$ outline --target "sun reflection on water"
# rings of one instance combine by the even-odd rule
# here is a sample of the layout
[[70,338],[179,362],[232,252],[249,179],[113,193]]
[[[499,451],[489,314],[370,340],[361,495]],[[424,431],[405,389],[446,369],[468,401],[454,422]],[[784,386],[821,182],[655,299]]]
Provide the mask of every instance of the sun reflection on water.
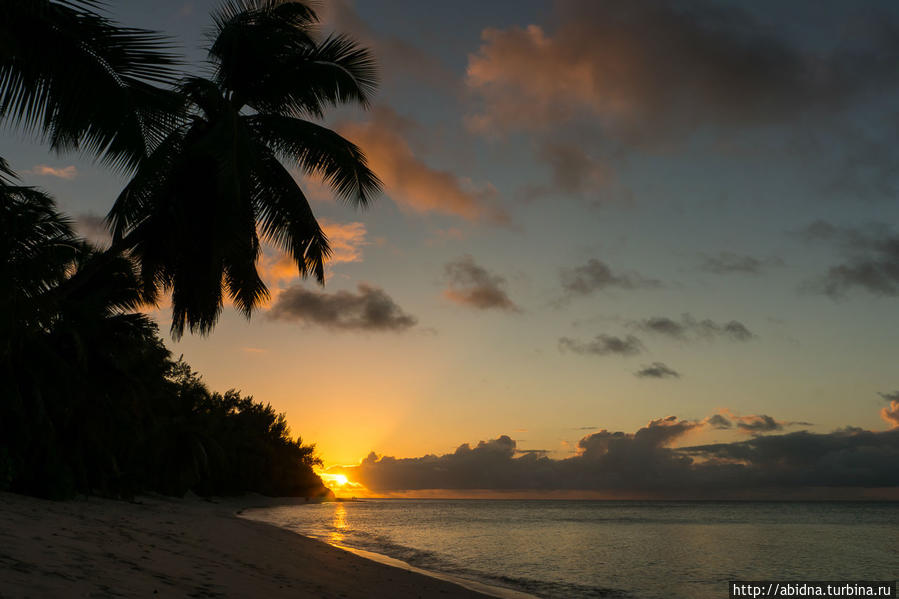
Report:
[[329,536],[329,542],[334,543],[342,543],[344,539],[343,531],[347,528],[346,515],[346,510],[345,505],[341,502],[335,502],[335,509],[332,524],[332,530]]

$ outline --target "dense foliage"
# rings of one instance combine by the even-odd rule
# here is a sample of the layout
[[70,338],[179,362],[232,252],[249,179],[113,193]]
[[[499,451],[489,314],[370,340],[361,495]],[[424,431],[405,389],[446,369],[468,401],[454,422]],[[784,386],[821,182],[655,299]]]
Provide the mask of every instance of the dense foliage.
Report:
[[96,0],[0,0],[0,121],[39,134],[56,151],[81,150],[132,176],[108,215],[114,244],[103,252],[77,237],[50,197],[18,183],[4,161],[0,165],[0,488],[58,498],[80,492],[127,496],[139,491],[308,495],[326,492],[312,468],[317,462],[312,447],[291,438],[283,415],[234,391],[212,394],[186,365],[172,360],[153,323],[137,310],[165,292],[172,292],[172,333],[212,331],[226,296],[248,316],[268,294],[256,268],[262,239],[291,255],[301,275],[323,281],[329,243],[288,167],[322,177],[342,200],[364,207],[381,187],[359,148],[316,122],[329,107],[350,103],[366,106],[377,80],[370,52],[343,36],[317,37],[315,11],[293,0],[226,0],[213,15],[208,77],[184,74],[164,35],[119,25],[106,17],[107,5]]
[[172,300],[172,334],[212,331],[227,297],[248,316],[268,294],[256,268],[263,240],[291,255],[301,275],[324,281],[324,261],[331,255],[327,239],[289,168],[321,177],[343,201],[364,207],[381,188],[359,148],[315,121],[330,107],[351,103],[366,106],[377,82],[371,53],[340,34],[319,39],[315,11],[294,0],[225,0],[213,16],[207,78],[183,71],[164,35],[119,25],[106,16],[109,4],[95,0],[0,0],[0,122],[37,134],[56,151],[80,150],[133,177],[115,201],[108,218],[114,244],[103,252],[77,237],[50,197],[15,183],[14,175],[0,158],[0,489],[60,498],[80,492],[124,496],[139,492],[222,494],[249,492],[307,496],[326,492],[314,471],[313,447],[291,438],[283,415],[234,391],[212,394],[186,365],[171,358],[151,320],[136,310],[170,291]]
[[12,184],[4,163],[0,165],[7,178],[0,182],[0,300],[0,489],[51,497],[67,497],[79,492],[124,496],[147,490],[179,495],[191,490],[201,494],[235,494],[253,491],[273,495],[317,495],[326,492],[312,468],[317,462],[312,447],[291,438],[283,415],[234,391],[212,394],[186,364],[172,359],[149,318],[132,310],[141,303],[141,288],[132,261],[120,255],[110,258],[75,236],[69,222],[57,212],[51,199],[35,189]]

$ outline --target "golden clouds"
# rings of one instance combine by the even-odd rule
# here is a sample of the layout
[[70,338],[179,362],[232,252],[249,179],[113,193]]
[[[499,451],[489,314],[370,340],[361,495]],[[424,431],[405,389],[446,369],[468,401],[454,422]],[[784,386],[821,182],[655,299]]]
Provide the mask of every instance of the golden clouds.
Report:
[[458,216],[470,221],[483,221],[502,223],[508,220],[507,214],[495,204],[498,194],[491,184],[476,185],[467,179],[448,171],[431,167],[419,157],[403,136],[403,132],[410,125],[387,107],[373,110],[371,120],[364,123],[349,123],[340,127],[341,134],[360,146],[369,160],[369,165],[384,183],[386,194],[403,209],[418,213],[436,213]]

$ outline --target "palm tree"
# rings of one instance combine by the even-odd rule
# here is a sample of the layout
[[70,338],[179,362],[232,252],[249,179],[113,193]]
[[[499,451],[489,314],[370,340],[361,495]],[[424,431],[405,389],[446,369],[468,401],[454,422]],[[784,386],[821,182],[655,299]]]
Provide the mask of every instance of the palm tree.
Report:
[[[155,327],[145,315],[131,313],[141,300],[141,289],[132,262],[121,255],[111,256],[100,252],[74,235],[69,221],[56,210],[53,200],[38,190],[14,184],[12,174],[0,160],[0,170],[6,175],[0,183],[0,278],[3,282],[0,298],[0,487],[51,496],[65,496],[76,488],[85,490],[121,487],[123,464],[133,462],[133,456],[125,456],[147,425],[152,393],[161,394],[169,354],[155,336]],[[62,294],[57,291],[67,287],[72,291]]]
[[98,12],[103,4],[97,0],[0,0],[0,113],[1,118],[28,131],[37,131],[57,151],[81,149],[122,170],[131,170],[178,120],[178,97],[170,91],[176,60],[162,36],[146,30],[119,26]]
[[381,187],[360,149],[333,131],[312,121],[323,116],[326,108],[352,102],[366,107],[376,85],[376,69],[370,53],[342,35],[316,38],[317,15],[301,2],[277,0],[229,0],[213,15],[214,29],[209,53],[210,77],[186,77],[178,87],[190,117],[172,130],[138,166],[136,174],[117,199],[108,217],[113,234],[113,247],[127,249],[138,260],[147,298],[171,290],[173,308],[172,333],[177,339],[187,327],[192,332],[207,333],[215,326],[226,294],[247,317],[269,294],[256,268],[262,239],[288,253],[296,263],[300,275],[324,282],[324,264],[330,254],[328,240],[316,220],[304,194],[285,163],[323,178],[341,199],[359,208],[366,206]]

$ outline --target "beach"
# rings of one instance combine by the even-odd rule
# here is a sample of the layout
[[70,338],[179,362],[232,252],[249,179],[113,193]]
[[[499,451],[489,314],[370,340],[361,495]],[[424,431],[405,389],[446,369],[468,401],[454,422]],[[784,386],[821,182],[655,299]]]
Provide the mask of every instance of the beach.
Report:
[[292,501],[255,497],[209,501],[197,498],[141,497],[131,502],[92,498],[56,502],[0,492],[0,594],[1,598],[90,597],[228,597],[413,598],[440,597],[448,599],[482,598],[486,596],[443,580],[378,563],[277,527],[240,518],[236,513],[244,508],[259,507]]

